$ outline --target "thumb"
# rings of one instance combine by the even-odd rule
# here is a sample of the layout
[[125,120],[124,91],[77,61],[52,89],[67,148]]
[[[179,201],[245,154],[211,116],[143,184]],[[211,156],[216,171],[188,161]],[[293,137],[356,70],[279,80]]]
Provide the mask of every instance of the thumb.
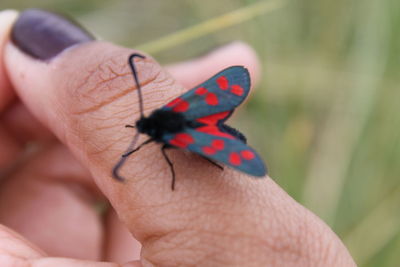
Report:
[[[222,172],[195,155],[178,150],[169,151],[169,156],[174,163],[177,180],[177,191],[170,191],[171,173],[163,157],[158,144],[150,144],[129,158],[122,173],[128,180],[124,184],[111,179],[111,170],[131,140],[135,132],[124,128],[124,124],[134,124],[139,115],[139,107],[134,83],[127,62],[128,56],[135,51],[103,42],[94,41],[86,31],[58,16],[37,10],[30,10],[21,14],[12,31],[13,44],[7,45],[5,52],[6,65],[12,83],[20,97],[33,113],[59,137],[90,170],[97,184],[111,202],[119,216],[143,246],[142,261],[156,265],[192,265],[201,261],[203,265],[217,265],[223,263],[227,265],[246,265],[250,262],[256,266],[279,262],[289,265],[295,261],[298,266],[310,266],[317,262],[351,262],[348,252],[329,228],[290,198],[269,178],[253,180],[243,174],[226,169]],[[150,57],[147,56],[136,63],[142,87],[145,113],[160,107],[185,91],[182,87]],[[236,53],[242,57],[247,54]]]
[[[111,201],[116,203],[126,198],[113,190],[124,191],[131,187],[111,179],[111,170],[124,152],[135,132],[124,127],[127,124],[134,124],[139,114],[139,105],[134,81],[128,65],[128,57],[136,51],[105,42],[95,41],[91,35],[77,25],[58,15],[40,10],[31,9],[22,13],[13,27],[11,34],[12,42],[5,47],[5,63],[12,83],[21,99],[34,115],[53,131],[58,138],[69,147],[80,160],[88,166],[100,188],[109,196]],[[153,110],[184,91],[149,55],[135,63],[139,73],[145,107],[145,112]],[[156,164],[161,158],[155,155],[159,153],[157,145],[151,145],[130,159],[124,167],[124,176],[131,178],[128,182],[138,187],[149,183],[158,188],[169,190],[168,179],[163,178],[167,168],[162,164]],[[150,179],[156,176],[162,179]]]
[[[138,114],[139,105],[131,72],[126,61],[133,50],[116,46],[110,43],[94,41],[90,34],[60,16],[39,10],[24,11],[15,24],[12,33],[12,44],[7,47],[5,58],[10,77],[20,97],[35,115],[46,125],[84,162],[88,165],[97,178],[105,174],[109,177],[111,168],[124,152],[134,133],[132,130],[123,128],[127,124],[134,124]],[[178,93],[182,91],[154,60],[148,56],[135,64],[139,70],[147,109],[154,109],[158,103],[148,99],[148,92],[159,95],[159,101],[173,97],[175,88]],[[127,174],[130,170],[128,163]],[[147,166],[141,166],[141,170]],[[133,172],[130,176],[136,176]]]

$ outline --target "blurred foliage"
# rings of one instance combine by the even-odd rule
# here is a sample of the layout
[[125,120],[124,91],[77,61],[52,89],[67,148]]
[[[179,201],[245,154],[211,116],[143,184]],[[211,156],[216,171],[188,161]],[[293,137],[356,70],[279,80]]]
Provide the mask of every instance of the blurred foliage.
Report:
[[[400,60],[400,1],[396,0],[295,0],[285,2],[281,8],[260,14],[255,11],[250,20],[241,21],[228,27],[213,28],[205,35],[179,42],[172,47],[156,51],[154,56],[164,64],[198,56],[218,46],[234,40],[243,40],[253,46],[259,54],[263,68],[262,80],[251,100],[237,115],[234,123],[249,136],[250,142],[257,147],[267,160],[272,176],[291,196],[323,218],[344,241],[360,266],[398,266],[400,261],[400,180],[400,119],[399,112],[400,90]],[[157,0],[149,1],[61,0],[57,1],[37,0],[33,6],[69,14],[103,39],[132,47],[140,46],[231,12],[238,12],[261,2],[254,0],[197,0],[187,1]],[[32,0],[1,0],[0,9],[11,8],[22,9],[32,7]]]

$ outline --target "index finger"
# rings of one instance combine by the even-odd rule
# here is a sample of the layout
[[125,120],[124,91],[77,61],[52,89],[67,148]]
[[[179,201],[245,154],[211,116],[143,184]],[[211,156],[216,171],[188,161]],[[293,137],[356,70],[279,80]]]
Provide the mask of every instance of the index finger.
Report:
[[[326,261],[351,263],[351,259],[341,243],[328,227],[295,202],[269,178],[254,180],[243,174],[228,169],[222,172],[191,154],[176,150],[169,153],[176,167],[179,189],[174,192],[170,190],[170,171],[161,154],[159,144],[148,145],[130,158],[124,172],[131,177],[126,183],[115,182],[110,176],[112,167],[133,136],[131,129],[124,129],[122,125],[134,122],[139,114],[135,88],[127,62],[127,57],[135,51],[102,42],[89,42],[82,38],[73,38],[83,33],[58,16],[41,12],[34,14],[36,23],[42,23],[47,31],[36,32],[37,42],[50,38],[57,46],[58,52],[49,57],[36,42],[34,51],[30,50],[28,43],[21,44],[26,36],[19,36],[20,32],[14,28],[13,36],[20,37],[18,47],[10,45],[7,50],[7,68],[20,96],[38,118],[48,126],[75,154],[91,171],[101,189],[109,199],[120,217],[143,246],[142,261],[158,265],[187,265],[199,263],[206,265],[226,264],[261,265],[276,262],[308,266],[316,263],[321,264]],[[186,91],[148,55],[136,64],[142,83],[146,115]],[[19,19],[18,27],[30,28],[29,15]],[[322,260],[316,250],[326,255]],[[58,37],[48,36],[56,33]],[[64,45],[73,40],[71,45]],[[60,39],[67,42],[59,43]]]

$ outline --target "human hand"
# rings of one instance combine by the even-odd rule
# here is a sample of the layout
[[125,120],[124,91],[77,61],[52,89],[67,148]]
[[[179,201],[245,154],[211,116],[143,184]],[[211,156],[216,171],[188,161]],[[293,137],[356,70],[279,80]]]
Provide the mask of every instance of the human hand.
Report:
[[[15,44],[7,41],[9,30],[16,14],[10,13],[0,15],[0,64],[0,95],[0,167],[9,169],[0,185],[0,222],[7,225],[0,228],[0,263],[5,266],[28,264],[35,266],[116,266],[123,259],[135,259],[139,248],[118,223],[115,213],[110,211],[104,224],[100,216],[93,207],[93,202],[104,197],[109,200],[120,220],[142,245],[141,259],[125,265],[134,266],[148,265],[165,266],[191,265],[212,266],[355,266],[353,260],[339,239],[323,222],[292,199],[268,177],[257,180],[227,168],[223,172],[201,160],[195,155],[176,150],[169,152],[177,174],[177,189],[170,191],[170,173],[156,144],[149,145],[129,159],[121,172],[129,179],[123,184],[111,178],[111,169],[134,135],[131,129],[125,129],[123,125],[133,123],[138,114],[137,98],[127,60],[133,50],[120,47],[105,42],[91,41],[91,37],[65,20],[39,11],[25,11],[11,30]],[[241,43],[235,43],[219,49],[199,59],[162,68],[150,57],[137,63],[144,94],[144,108],[148,112],[162,105],[226,67],[233,65],[244,65],[249,69],[253,80],[257,80],[259,69],[257,59],[252,49]],[[40,143],[39,151],[20,160],[23,147],[30,142]],[[12,230],[23,234],[40,247],[35,246]],[[15,92],[20,100],[12,100]],[[18,161],[17,168],[9,168]],[[64,145],[56,142],[55,135]]]

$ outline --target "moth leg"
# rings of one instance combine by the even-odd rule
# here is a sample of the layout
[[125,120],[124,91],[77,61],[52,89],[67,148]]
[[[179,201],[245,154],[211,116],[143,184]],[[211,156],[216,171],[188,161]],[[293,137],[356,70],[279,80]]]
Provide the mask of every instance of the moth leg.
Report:
[[125,158],[137,151],[142,147],[147,144],[154,141],[154,140],[150,138],[150,139],[147,140],[141,144],[136,148],[130,151],[129,151],[122,155],[123,158]]
[[202,156],[206,161],[207,161],[221,170],[224,170],[224,167],[212,160],[206,157]]
[[175,173],[172,161],[169,158],[165,150],[172,147],[165,144],[164,144],[161,149],[161,151],[164,157],[170,168],[172,174],[172,178],[171,189],[173,192],[175,188]]

